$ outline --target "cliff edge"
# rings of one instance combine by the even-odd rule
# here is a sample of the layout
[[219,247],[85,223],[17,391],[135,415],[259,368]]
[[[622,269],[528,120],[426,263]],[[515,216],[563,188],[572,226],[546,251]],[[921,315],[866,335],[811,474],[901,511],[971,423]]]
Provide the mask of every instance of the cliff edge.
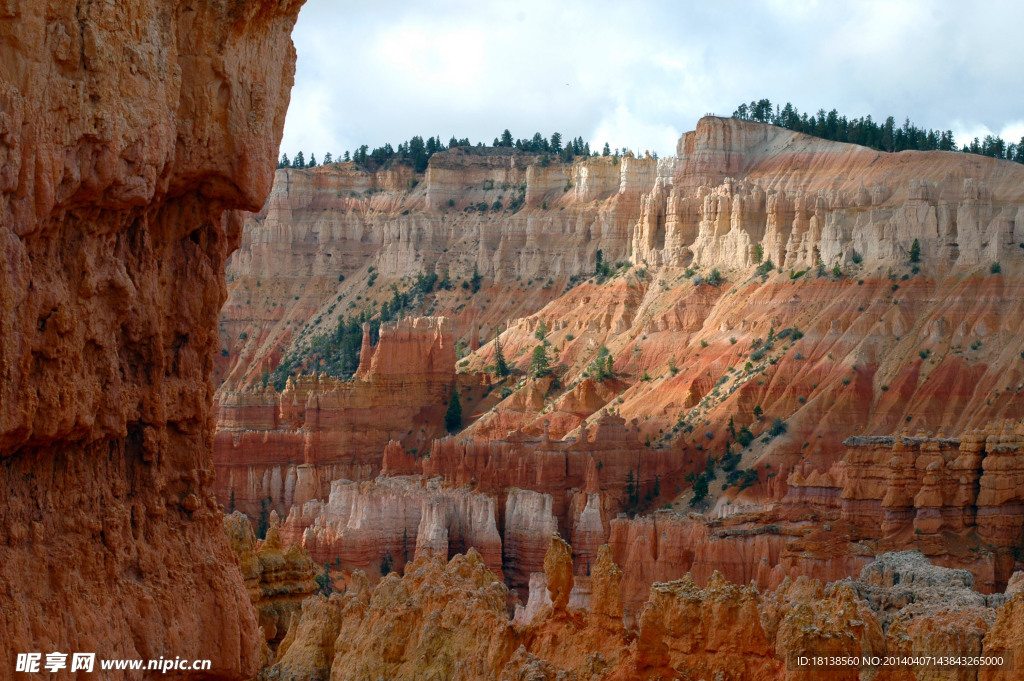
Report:
[[[37,2],[0,4],[0,490],[0,641],[4,641],[0,680],[12,677],[17,652],[95,652],[98,658],[209,658],[212,669],[184,678],[244,678],[256,673],[260,633],[224,533],[220,511],[212,495],[211,377],[217,318],[225,296],[224,261],[240,240],[242,220],[236,210],[258,210],[268,193],[294,72],[295,53],[289,37],[302,0],[268,0],[247,3]],[[108,678],[138,677],[114,671]],[[52,678],[70,678],[67,668]]]

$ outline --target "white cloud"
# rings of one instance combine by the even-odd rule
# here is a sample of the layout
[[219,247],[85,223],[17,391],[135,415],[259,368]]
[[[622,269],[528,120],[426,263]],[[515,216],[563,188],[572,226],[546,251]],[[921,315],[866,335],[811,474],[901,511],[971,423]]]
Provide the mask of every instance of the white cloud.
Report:
[[622,3],[598,0],[472,2],[468,0],[385,0],[363,4],[308,0],[294,35],[300,59],[282,149],[291,155],[299,149],[323,153],[398,142],[417,134],[468,137],[488,143],[507,126],[518,138],[560,131],[567,137],[582,136],[594,146],[629,147],[673,154],[678,133],[692,128],[703,113],[730,114],[738,103],[764,97],[811,111],[834,108],[850,116],[908,117],[919,126],[954,130],[960,140],[998,130],[1009,141],[1019,140],[1022,129],[1019,92],[1024,88],[1024,43],[990,30],[1024,22],[1024,3],[992,1],[966,5],[949,0],[827,2],[778,0],[696,4],[657,0]]
[[[662,155],[674,153],[675,146],[681,134],[680,130],[673,126],[653,123],[631,112],[626,105],[619,105],[613,113],[603,118],[595,132],[595,140],[620,140],[620,148],[629,148],[639,155],[646,151],[656,152]],[[603,143],[596,147],[599,151]]]

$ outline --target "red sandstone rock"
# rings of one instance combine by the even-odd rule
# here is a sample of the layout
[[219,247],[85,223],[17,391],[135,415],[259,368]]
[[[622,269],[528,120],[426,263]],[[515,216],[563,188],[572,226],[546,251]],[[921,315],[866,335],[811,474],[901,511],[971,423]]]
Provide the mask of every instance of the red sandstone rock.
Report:
[[269,498],[271,506],[285,515],[292,506],[329,495],[331,482],[337,479],[370,480],[380,472],[386,447],[393,438],[408,450],[427,447],[430,440],[443,434],[444,404],[455,381],[455,352],[450,321],[443,318],[417,318],[381,325],[380,340],[369,357],[361,359],[361,371],[351,382],[316,375],[290,380],[281,395],[261,388],[219,392],[217,409],[218,425],[214,443],[217,497],[227,504],[233,490],[237,508],[256,516],[262,501]]
[[[910,667],[798,667],[795,657],[814,653],[844,655],[922,655],[941,650],[956,655],[1005,654],[1021,650],[1013,618],[1021,601],[1019,593],[999,609],[988,604],[986,597],[970,589],[970,574],[931,566],[920,554],[888,554],[864,570],[860,578],[825,585],[805,577],[784,581],[777,590],[763,595],[755,587],[732,585],[716,572],[702,589],[689,578],[653,586],[632,634],[622,628],[616,588],[619,572],[603,548],[594,571],[594,607],[589,614],[564,609],[572,572],[569,548],[557,538],[550,543],[547,583],[555,599],[528,621],[510,623],[503,606],[505,587],[486,569],[476,552],[444,562],[436,558],[414,562],[403,579],[390,575],[371,592],[360,579],[346,595],[306,602],[300,620],[289,634],[266,678],[297,679],[331,670],[331,678],[385,677],[397,679],[428,678],[437,672],[456,678],[554,678],[623,679],[691,678],[852,681],[866,676],[892,681],[915,678]],[[988,673],[983,679],[1010,679],[1012,675]]]
[[298,615],[303,601],[316,592],[317,586],[314,580],[317,570],[308,554],[295,544],[284,550],[281,540],[279,519],[275,511],[270,514],[270,524],[265,540],[258,543],[249,521],[240,511],[224,516],[224,524],[231,546],[238,560],[250,599],[257,610],[258,622],[268,643],[275,645],[283,639],[294,617]]
[[548,592],[551,600],[553,612],[557,614],[565,611],[569,602],[569,598],[574,584],[571,548],[557,534],[552,537],[550,545],[544,559],[544,572],[546,576]]
[[0,25],[0,371],[0,597],[0,639],[6,652],[0,677],[10,678],[15,651],[92,651],[102,658],[155,658],[164,656],[212,660],[211,677],[246,678],[255,673],[260,644],[255,616],[227,543],[212,488],[210,408],[217,319],[224,296],[224,263],[241,236],[240,210],[258,210],[270,187],[296,57],[289,36],[302,0],[224,4],[145,3],[130,0],[114,3],[7,2]]

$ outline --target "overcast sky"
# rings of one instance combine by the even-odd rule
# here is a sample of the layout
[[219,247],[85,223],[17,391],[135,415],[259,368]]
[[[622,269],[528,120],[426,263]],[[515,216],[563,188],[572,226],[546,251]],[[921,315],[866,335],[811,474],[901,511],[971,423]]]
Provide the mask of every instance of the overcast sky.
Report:
[[758,2],[645,0],[517,0],[513,2],[444,0],[354,2],[333,0],[307,0],[294,33],[299,62],[281,149],[291,157],[298,149],[315,155],[403,141],[414,135],[468,138],[489,143],[507,127],[516,138],[560,131],[565,138],[581,136],[592,144],[674,154],[676,140],[707,112],[729,116],[740,102],[763,98],[813,112],[834,107],[847,116],[908,117],[919,126],[954,130],[959,145],[990,132],[1016,143],[1024,134],[1024,2],[866,0],[862,2],[771,0]]

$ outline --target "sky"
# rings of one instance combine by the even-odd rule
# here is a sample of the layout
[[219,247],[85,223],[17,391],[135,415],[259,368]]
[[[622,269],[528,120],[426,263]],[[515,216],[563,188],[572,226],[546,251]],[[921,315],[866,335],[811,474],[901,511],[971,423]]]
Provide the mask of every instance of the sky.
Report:
[[299,60],[281,149],[291,157],[300,150],[316,156],[404,141],[415,135],[468,138],[489,144],[507,127],[515,138],[560,132],[565,139],[581,136],[592,145],[674,154],[677,139],[707,113],[729,116],[739,103],[764,98],[810,112],[834,108],[847,117],[908,118],[919,127],[954,130],[959,146],[985,134],[999,134],[1009,143],[1024,138],[1024,41],[1018,37],[1024,21],[1024,1],[872,0],[655,1],[551,0],[484,1],[440,0],[353,2],[349,0],[307,0],[293,35]]

